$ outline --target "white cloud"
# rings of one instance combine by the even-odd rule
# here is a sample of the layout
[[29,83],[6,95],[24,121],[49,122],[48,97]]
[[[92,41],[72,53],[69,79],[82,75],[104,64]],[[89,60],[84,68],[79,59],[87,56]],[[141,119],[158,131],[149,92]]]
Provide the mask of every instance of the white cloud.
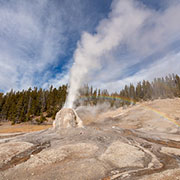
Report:
[[97,82],[95,82],[94,86],[97,87],[99,87],[103,89],[107,88],[110,92],[114,92],[114,91],[118,92],[126,85],[130,85],[128,84],[132,83],[135,85],[139,82],[144,80],[148,80],[151,81],[155,78],[160,77],[165,77],[166,75],[173,74],[179,74],[180,72],[180,52],[176,53],[172,53],[168,55],[163,58],[157,60],[153,63],[146,67],[145,67],[136,73],[131,76],[129,76],[120,80],[111,81],[111,82],[102,83],[101,81]]
[[69,74],[65,72],[57,74],[55,78],[49,79],[48,82],[44,83],[42,87],[42,88],[46,88],[44,89],[51,87],[49,86],[53,85],[53,87],[58,88],[59,86],[66,85],[68,82],[69,78]]
[[18,89],[27,88],[34,85],[34,74],[38,72],[42,72],[50,65],[56,62],[59,54],[63,52],[64,39],[63,32],[64,34],[64,29],[61,22],[61,14],[56,7],[48,1],[33,0],[35,1],[24,1],[20,0],[18,1],[14,1],[0,2],[0,67],[1,67],[0,74],[0,89],[7,90],[11,88]]
[[173,4],[163,11],[152,11],[150,15],[146,20],[142,26],[133,34],[128,38],[128,46],[141,55],[147,56],[148,55],[163,49],[164,48],[170,45],[175,41],[176,41],[180,40],[180,20],[179,22],[180,14],[180,3],[173,3]]

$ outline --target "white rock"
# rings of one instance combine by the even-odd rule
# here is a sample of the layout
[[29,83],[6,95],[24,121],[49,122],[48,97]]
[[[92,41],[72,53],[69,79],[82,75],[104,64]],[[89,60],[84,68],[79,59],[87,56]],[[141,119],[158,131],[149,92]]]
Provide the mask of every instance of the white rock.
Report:
[[105,153],[100,156],[100,160],[102,160],[108,162],[109,162],[120,168],[127,167],[133,167],[131,166],[138,167],[143,167],[143,159],[145,155],[144,152],[135,147],[125,143],[118,141],[116,141],[109,146],[105,152]]
[[57,130],[63,128],[70,128],[75,127],[73,128],[79,127],[83,127],[83,125],[82,121],[74,110],[70,108],[64,108],[60,110],[56,115],[55,121],[54,121],[53,125],[53,129]]
[[4,163],[6,163],[14,156],[32,147],[33,145],[33,144],[26,142],[7,142],[9,143],[1,144],[0,145],[0,165]]
[[177,155],[175,156],[180,156],[180,149],[168,147],[162,147],[161,149],[161,153],[170,154]]

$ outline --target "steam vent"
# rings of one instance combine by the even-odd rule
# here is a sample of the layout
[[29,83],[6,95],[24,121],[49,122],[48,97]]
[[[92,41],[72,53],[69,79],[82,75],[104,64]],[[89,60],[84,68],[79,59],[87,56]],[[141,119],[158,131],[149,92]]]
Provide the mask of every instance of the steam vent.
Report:
[[60,110],[56,115],[56,116],[55,120],[53,124],[53,128],[56,130],[63,128],[74,128],[83,127],[82,121],[78,116],[74,109],[68,108],[64,108]]

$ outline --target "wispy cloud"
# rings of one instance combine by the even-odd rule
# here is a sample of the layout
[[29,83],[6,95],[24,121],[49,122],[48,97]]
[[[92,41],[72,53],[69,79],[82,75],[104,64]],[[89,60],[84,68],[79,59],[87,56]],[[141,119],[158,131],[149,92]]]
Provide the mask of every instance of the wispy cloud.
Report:
[[179,63],[180,56],[180,52],[178,53],[173,52],[168,55],[167,55],[163,58],[158,59],[152,63],[133,74],[134,75],[127,76],[121,79],[117,79],[113,81],[101,82],[103,81],[96,81],[94,84],[95,87],[98,87],[104,89],[106,88],[107,89],[111,92],[118,92],[126,85],[130,85],[128,84],[132,83],[135,85],[139,82],[144,80],[148,80],[151,81],[155,78],[160,77],[164,77],[170,74],[179,74],[180,72],[180,61]]
[[[0,89],[6,91],[12,88],[16,90],[26,88],[30,86],[42,86],[53,77],[57,77],[59,76],[54,74],[53,69],[68,63],[64,61],[63,57],[72,52],[73,48],[71,44],[73,40],[79,38],[82,30],[92,30],[96,22],[96,20],[91,19],[91,16],[86,15],[87,18],[84,17],[87,9],[83,0],[60,1],[54,0],[33,0],[29,1],[19,0],[15,1],[11,0],[5,1],[0,1],[0,73]],[[59,67],[60,71],[63,67]]]
[[38,72],[42,72],[47,66],[56,62],[58,55],[62,53],[63,47],[65,40],[63,35],[64,31],[63,26],[61,26],[61,14],[58,10],[54,5],[47,1],[14,1],[0,2],[0,24],[1,22],[0,31],[0,65],[1,89],[7,90],[11,88],[19,89],[26,88],[30,86],[34,85],[34,73]]

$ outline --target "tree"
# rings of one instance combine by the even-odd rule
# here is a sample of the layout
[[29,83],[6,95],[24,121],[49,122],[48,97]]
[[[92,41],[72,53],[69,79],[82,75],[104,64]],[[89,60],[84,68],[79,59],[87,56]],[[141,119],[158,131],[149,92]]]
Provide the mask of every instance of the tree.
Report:
[[177,96],[180,97],[180,78],[177,74],[175,77],[176,91]]

